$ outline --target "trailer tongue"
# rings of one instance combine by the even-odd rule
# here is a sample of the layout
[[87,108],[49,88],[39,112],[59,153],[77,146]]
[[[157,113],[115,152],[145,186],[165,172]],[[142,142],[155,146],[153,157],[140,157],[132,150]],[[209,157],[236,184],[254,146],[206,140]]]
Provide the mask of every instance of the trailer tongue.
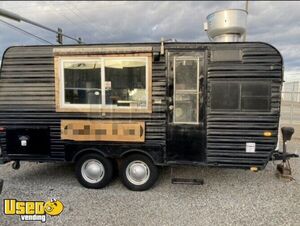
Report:
[[277,167],[279,174],[282,178],[286,178],[292,180],[293,180],[292,176],[292,172],[289,161],[289,158],[294,157],[299,157],[298,155],[294,154],[289,154],[286,149],[286,142],[290,140],[291,140],[292,136],[294,133],[294,128],[290,127],[283,127],[281,128],[283,140],[283,149],[281,154],[282,158],[282,163],[278,164]]

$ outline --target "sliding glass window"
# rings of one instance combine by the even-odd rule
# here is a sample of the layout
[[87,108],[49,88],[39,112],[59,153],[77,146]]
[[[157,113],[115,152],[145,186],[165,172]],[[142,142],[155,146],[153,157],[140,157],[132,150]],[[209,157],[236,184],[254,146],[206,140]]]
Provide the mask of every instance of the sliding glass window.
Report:
[[59,94],[59,107],[62,111],[75,109],[84,111],[88,111],[94,109],[108,111],[129,110],[127,111],[138,110],[149,110],[151,97],[151,80],[150,57],[117,57],[81,58],[77,57],[73,59],[69,57],[59,59],[60,67],[59,75],[56,75],[56,84],[59,84],[59,88],[57,91]]

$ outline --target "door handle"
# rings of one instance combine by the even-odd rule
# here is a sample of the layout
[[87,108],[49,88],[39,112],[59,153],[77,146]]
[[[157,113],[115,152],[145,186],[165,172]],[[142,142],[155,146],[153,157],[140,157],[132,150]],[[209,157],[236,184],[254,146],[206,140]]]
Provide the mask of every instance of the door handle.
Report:
[[171,112],[174,108],[174,106],[173,105],[169,105],[169,109]]

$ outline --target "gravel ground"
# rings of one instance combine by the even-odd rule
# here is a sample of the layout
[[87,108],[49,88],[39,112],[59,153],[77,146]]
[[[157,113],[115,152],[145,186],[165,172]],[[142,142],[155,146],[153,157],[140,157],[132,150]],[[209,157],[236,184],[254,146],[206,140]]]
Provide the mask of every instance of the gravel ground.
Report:
[[[4,188],[1,197],[1,203],[3,198],[14,198],[18,200],[41,200],[46,201],[52,198],[60,199],[64,204],[65,208],[62,214],[56,217],[47,217],[47,225],[149,225],[300,225],[300,159],[293,159],[291,163],[293,170],[294,181],[288,182],[275,176],[275,170],[271,161],[265,170],[255,173],[243,170],[194,167],[179,167],[175,169],[176,175],[188,178],[204,178],[205,182],[204,186],[198,185],[173,185],[170,181],[170,168],[165,168],[161,170],[160,178],[154,188],[144,192],[134,192],[127,190],[117,178],[107,187],[101,190],[92,190],[83,188],[74,177],[73,165],[59,164],[50,164],[22,163],[19,171],[11,169],[11,163],[0,167],[0,178],[5,180]],[[18,216],[4,216],[1,209],[0,225],[32,225],[32,222],[21,222]],[[297,150],[298,144],[291,144],[288,150],[293,151]],[[39,221],[33,225],[42,225]]]

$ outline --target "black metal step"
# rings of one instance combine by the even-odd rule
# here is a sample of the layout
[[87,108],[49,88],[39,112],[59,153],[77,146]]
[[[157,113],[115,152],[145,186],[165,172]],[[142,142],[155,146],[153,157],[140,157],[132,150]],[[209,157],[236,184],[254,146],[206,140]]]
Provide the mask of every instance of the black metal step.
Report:
[[179,178],[171,178],[172,185],[173,184],[183,184],[198,185],[202,185],[204,184],[204,180],[202,179],[195,179]]
[[174,184],[180,184],[197,185],[202,185],[204,184],[204,180],[203,179],[187,178],[178,178],[174,176],[173,167],[171,167],[171,183]]

